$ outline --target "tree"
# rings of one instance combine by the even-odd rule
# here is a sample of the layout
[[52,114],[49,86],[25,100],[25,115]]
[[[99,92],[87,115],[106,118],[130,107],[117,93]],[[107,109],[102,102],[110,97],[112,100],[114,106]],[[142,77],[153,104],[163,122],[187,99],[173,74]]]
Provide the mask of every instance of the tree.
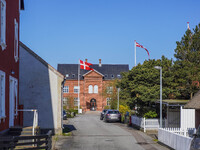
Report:
[[174,55],[176,59],[174,63],[174,73],[176,80],[177,85],[178,83],[178,88],[181,94],[180,98],[187,99],[192,98],[193,94],[197,92],[199,90],[199,86],[198,86],[194,83],[196,83],[200,81],[200,23],[193,31],[193,33],[191,30],[187,30],[180,42],[178,41],[176,42],[177,46],[175,50],[175,54]]
[[120,96],[120,100],[123,99],[132,108],[136,106],[138,107],[137,112],[138,112],[140,116],[142,116],[147,112],[151,110],[156,112],[156,108],[155,101],[159,100],[160,92],[160,73],[158,70],[154,69],[154,66],[161,66],[163,71],[162,79],[163,81],[163,99],[174,98],[176,98],[179,94],[179,93],[176,89],[177,85],[174,81],[173,69],[173,65],[172,60],[167,59],[166,57],[162,56],[161,60],[152,60],[146,61],[142,64],[139,64],[127,73],[123,73],[123,75],[122,80],[118,83],[120,88],[121,88]]

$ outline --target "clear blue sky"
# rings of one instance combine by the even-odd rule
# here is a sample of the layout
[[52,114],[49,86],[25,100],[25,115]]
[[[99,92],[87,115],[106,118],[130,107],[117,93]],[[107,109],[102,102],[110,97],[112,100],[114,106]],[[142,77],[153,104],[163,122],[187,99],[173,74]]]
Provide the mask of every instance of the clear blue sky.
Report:
[[[86,57],[90,63],[97,64],[100,57],[102,60],[102,64],[129,64],[130,70],[134,65],[134,39],[149,50],[151,59],[159,59],[163,55],[169,58],[173,58],[176,41],[180,41],[187,28],[187,22],[190,22],[190,28],[193,28],[200,23],[200,0],[128,0],[25,0],[25,10],[20,13],[20,40],[56,69],[58,63],[77,64],[79,59],[85,60]],[[142,63],[148,56],[145,50],[137,47],[137,63]]]

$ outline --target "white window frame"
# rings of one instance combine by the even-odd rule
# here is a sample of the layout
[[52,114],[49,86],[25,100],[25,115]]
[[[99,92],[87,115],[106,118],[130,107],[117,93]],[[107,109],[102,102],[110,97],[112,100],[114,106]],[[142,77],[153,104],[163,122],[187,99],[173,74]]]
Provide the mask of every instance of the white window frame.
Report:
[[94,88],[94,93],[96,93],[97,95],[98,91],[98,85],[95,85]]
[[11,97],[10,98],[14,99],[13,102],[14,102],[13,106],[14,104],[14,115],[17,116],[18,114],[18,80],[15,78],[11,76],[10,77],[10,83],[12,80],[13,85],[10,85],[12,88],[10,92],[11,92],[13,93],[9,95],[14,95]]
[[63,89],[63,93],[69,93],[69,86],[64,86]]
[[4,72],[0,70],[0,118],[5,118],[6,117],[5,112],[6,107],[5,106],[5,84],[6,76],[5,72]]
[[17,62],[19,58],[18,50],[18,46],[19,40],[18,41],[19,33],[19,28],[18,23],[15,17],[14,22],[14,56],[15,62]]
[[0,23],[1,21],[0,28],[0,44],[2,48],[2,50],[5,50],[7,46],[6,45],[6,1],[4,0],[0,0],[1,4],[0,5],[0,9],[1,13],[0,11],[1,17]]
[[76,96],[74,99],[74,106],[78,106],[78,98]]
[[74,86],[74,93],[79,93],[79,86]]
[[63,105],[68,105],[68,98],[67,97],[63,97]]
[[111,106],[110,105],[111,98],[107,97],[109,98],[106,98],[106,102],[107,106]]
[[107,89],[107,94],[112,94],[113,90],[113,87],[112,86],[108,86]]
[[93,87],[94,86],[90,85],[88,87],[88,93],[91,94],[93,93]]

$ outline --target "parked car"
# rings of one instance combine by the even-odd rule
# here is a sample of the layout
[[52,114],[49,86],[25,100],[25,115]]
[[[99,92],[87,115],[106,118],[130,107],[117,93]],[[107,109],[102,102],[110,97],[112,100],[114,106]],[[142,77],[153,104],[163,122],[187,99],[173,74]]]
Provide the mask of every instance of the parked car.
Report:
[[63,120],[67,120],[67,114],[65,110],[63,110]]
[[117,110],[107,110],[104,116],[104,120],[105,122],[109,122],[113,121],[111,122],[118,121],[120,122],[121,120],[121,115],[119,111]]
[[197,130],[196,134],[193,135],[193,140],[191,141],[190,150],[200,150],[200,125]]
[[107,110],[108,109],[104,109],[101,113],[100,116],[100,120],[103,120],[105,114]]

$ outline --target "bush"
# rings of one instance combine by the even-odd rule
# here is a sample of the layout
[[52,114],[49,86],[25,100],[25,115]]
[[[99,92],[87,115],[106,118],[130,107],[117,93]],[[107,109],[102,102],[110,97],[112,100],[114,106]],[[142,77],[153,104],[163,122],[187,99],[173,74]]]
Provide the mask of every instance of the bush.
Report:
[[125,115],[128,111],[129,113],[130,115],[130,110],[129,106],[125,105],[126,106],[122,105],[119,105],[119,112],[123,115]]
[[106,105],[105,107],[104,105],[104,109],[110,109],[110,106]]
[[154,111],[150,111],[144,114],[145,119],[146,118],[156,118],[158,116],[156,112]]

